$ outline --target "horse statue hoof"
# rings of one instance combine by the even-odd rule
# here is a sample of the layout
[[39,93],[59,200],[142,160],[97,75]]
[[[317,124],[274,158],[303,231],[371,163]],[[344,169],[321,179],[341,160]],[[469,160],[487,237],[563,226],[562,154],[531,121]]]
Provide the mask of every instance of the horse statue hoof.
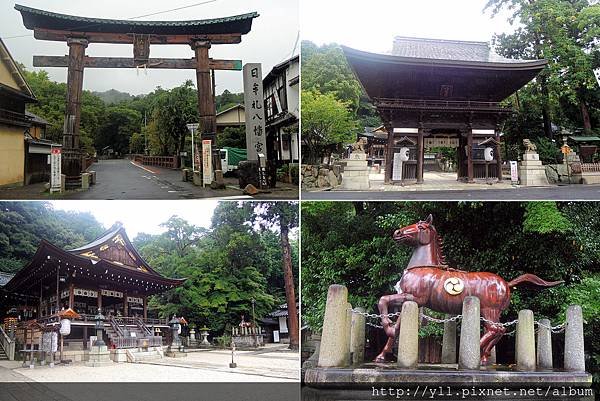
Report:
[[385,361],[385,356],[379,355],[374,359],[375,364],[376,363],[384,363]]

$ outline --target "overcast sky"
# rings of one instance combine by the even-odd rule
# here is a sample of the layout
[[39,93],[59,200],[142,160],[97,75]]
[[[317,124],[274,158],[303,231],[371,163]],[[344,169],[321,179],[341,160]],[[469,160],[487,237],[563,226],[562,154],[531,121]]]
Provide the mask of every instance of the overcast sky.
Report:
[[133,240],[139,233],[158,234],[166,231],[160,224],[166,222],[171,216],[176,215],[197,226],[209,228],[214,210],[218,206],[218,201],[208,200],[188,200],[166,201],[152,200],[136,201],[120,200],[100,201],[89,200],[85,201],[69,200],[50,201],[55,209],[89,212],[108,230],[116,221],[122,222],[129,236]]
[[[217,0],[210,3],[140,19],[155,20],[191,20],[222,17],[256,11],[261,15],[254,20],[251,31],[242,37],[242,43],[233,45],[214,45],[210,52],[211,57],[223,59],[239,59],[245,62],[261,62],[264,76],[275,65],[291,57],[298,34],[298,0]],[[199,0],[147,0],[143,1],[127,0],[78,1],[74,0],[19,0],[15,3],[64,14],[113,19],[127,19],[138,16],[177,8],[199,3]],[[96,91],[115,89],[133,94],[149,93],[157,87],[170,88],[180,85],[187,79],[196,80],[194,70],[149,70],[145,73],[134,69],[86,69],[84,76],[84,89]],[[32,55],[68,55],[68,46],[63,42],[39,41],[34,39],[32,32],[24,27],[20,13],[14,10],[15,1],[2,0],[0,7],[0,34],[15,59],[32,69]],[[86,51],[89,56],[133,57],[132,45],[91,44]],[[237,71],[216,71],[217,94],[227,89],[231,92],[242,92],[242,73]],[[188,45],[152,45],[150,57],[193,58],[193,52]],[[66,83],[67,68],[48,68],[51,79]],[[31,35],[26,37],[7,39],[18,35]]]
[[334,42],[361,50],[379,53],[390,53],[394,36],[404,36],[445,39],[480,41],[490,41],[494,33],[512,32],[514,28],[507,22],[508,13],[503,13],[492,19],[490,11],[482,12],[487,0],[393,0],[344,1],[340,0],[301,0],[301,28],[303,40],[310,40],[319,45]]

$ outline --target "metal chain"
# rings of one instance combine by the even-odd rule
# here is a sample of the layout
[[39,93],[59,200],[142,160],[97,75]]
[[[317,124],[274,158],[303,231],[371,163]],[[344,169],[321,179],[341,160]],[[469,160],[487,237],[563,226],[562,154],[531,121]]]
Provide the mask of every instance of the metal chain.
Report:
[[426,315],[422,312],[419,317],[423,318],[428,321],[436,323],[443,323],[455,321],[462,319],[462,315],[457,315],[449,318],[443,319],[439,319]]
[[[401,316],[401,312],[397,312],[385,314],[374,314],[360,311],[356,309],[348,308],[352,313],[361,315],[371,319],[380,319],[384,317],[388,318]],[[459,315],[444,319],[440,319],[429,316],[423,313],[420,313],[420,317],[428,321],[441,324],[449,322],[462,320],[463,316]],[[550,330],[553,333],[561,333],[565,330],[566,322],[555,326],[546,326],[538,321],[534,321],[534,324],[538,325]],[[480,317],[480,321],[496,326],[509,327],[518,323],[518,319],[505,323],[492,321],[483,317]],[[384,327],[370,322],[366,322],[367,325],[377,328],[382,328]],[[515,334],[516,330],[503,334],[506,336],[511,336]]]
[[543,327],[549,330],[553,333],[560,333],[564,331],[566,327],[566,322],[563,323],[556,326],[548,326],[538,321],[535,321],[535,324],[539,326]]

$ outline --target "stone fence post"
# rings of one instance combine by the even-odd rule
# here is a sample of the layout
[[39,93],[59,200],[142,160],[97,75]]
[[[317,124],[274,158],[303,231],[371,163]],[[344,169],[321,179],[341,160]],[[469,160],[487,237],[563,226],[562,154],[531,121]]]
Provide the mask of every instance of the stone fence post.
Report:
[[[358,365],[364,362],[365,334],[365,327],[366,321],[365,316],[359,313],[353,313],[351,319],[351,335],[350,344],[352,359],[351,363],[354,365]],[[364,308],[356,308],[358,312],[365,312]]]
[[401,317],[400,315],[401,322],[398,343],[398,359],[397,363],[399,368],[416,368],[418,361],[418,356],[419,340],[418,336],[419,324],[419,308],[417,303],[413,301],[407,301],[402,304]]
[[[448,321],[444,322],[444,328],[442,344],[442,349],[441,362],[444,364],[452,364],[456,363],[456,344],[457,324],[455,320],[453,321]],[[451,317],[449,314],[444,317],[447,319]]]
[[479,370],[480,366],[480,303],[479,298],[472,296],[467,296],[463,302],[459,352],[459,369],[464,370]]
[[568,371],[579,372],[585,372],[584,342],[583,329],[583,319],[581,306],[577,305],[572,305],[567,308],[566,313],[565,343],[564,356],[564,369]]
[[551,325],[550,320],[546,319],[541,319],[538,325],[537,348],[536,356],[537,366],[538,369],[553,369],[553,356],[552,352],[551,329],[550,330]]
[[517,369],[523,371],[534,371],[536,367],[535,342],[534,316],[532,310],[520,310],[518,316],[517,329],[518,340],[516,345],[517,351]]
[[349,327],[347,322],[348,310],[348,292],[346,286],[334,284],[329,287],[326,304],[322,331],[318,362],[317,367],[346,367],[348,363],[349,343]]

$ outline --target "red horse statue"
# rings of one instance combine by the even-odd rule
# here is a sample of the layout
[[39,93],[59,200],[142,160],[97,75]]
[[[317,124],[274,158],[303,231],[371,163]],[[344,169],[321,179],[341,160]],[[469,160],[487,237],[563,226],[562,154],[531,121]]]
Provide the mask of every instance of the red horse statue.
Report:
[[[481,361],[484,366],[492,349],[507,330],[499,322],[501,312],[507,308],[510,302],[510,289],[522,283],[527,283],[543,287],[552,287],[563,283],[563,281],[548,282],[532,274],[524,274],[507,283],[504,279],[495,274],[487,272],[471,272],[450,268],[446,263],[442,247],[442,241],[432,223],[433,218],[430,214],[427,219],[395,231],[392,238],[399,244],[406,244],[414,248],[413,254],[400,280],[396,285],[397,294],[382,296],[378,304],[381,315],[387,315],[390,307],[408,301],[414,301],[421,307],[444,313],[456,315],[461,314],[464,297],[475,296],[479,298],[481,315],[484,319],[485,334],[480,338]],[[390,318],[386,316],[380,319],[388,340],[381,353],[375,358],[375,362],[384,362],[387,354],[391,352],[400,327],[400,317],[394,325]]]

